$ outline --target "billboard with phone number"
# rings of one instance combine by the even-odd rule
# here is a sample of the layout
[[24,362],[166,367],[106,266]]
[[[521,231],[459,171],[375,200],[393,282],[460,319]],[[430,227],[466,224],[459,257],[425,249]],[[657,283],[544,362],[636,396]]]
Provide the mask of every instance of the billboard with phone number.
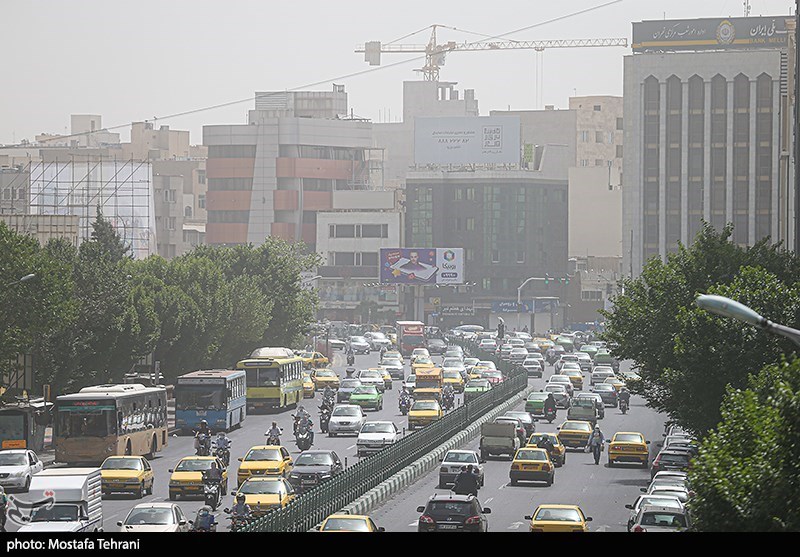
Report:
[[387,284],[464,284],[464,248],[381,248],[380,253],[380,282]]

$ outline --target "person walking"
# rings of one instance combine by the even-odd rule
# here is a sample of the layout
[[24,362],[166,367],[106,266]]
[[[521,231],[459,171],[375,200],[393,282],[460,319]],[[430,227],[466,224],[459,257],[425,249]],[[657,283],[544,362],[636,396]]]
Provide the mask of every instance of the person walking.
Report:
[[599,425],[596,425],[594,430],[590,436],[588,446],[594,457],[595,465],[599,465],[600,456],[605,442],[605,438],[601,430]]

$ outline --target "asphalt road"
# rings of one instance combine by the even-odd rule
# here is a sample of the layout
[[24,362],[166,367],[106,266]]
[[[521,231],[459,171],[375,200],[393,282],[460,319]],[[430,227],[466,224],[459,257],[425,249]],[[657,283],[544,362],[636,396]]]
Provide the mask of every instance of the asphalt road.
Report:
[[[125,518],[132,507],[143,502],[169,502],[168,485],[170,474],[168,470],[175,467],[182,457],[194,455],[193,438],[188,436],[172,436],[167,446],[151,463],[155,473],[154,495],[137,499],[132,496],[114,495],[103,499],[104,531],[115,532],[120,530],[116,523]],[[244,456],[251,446],[265,444],[264,434],[275,420],[283,430],[282,442],[295,459],[300,454],[292,435],[292,409],[277,413],[248,415],[241,429],[232,431],[228,435],[232,442],[231,463],[228,469],[228,496],[223,498],[222,508],[231,506],[235,501],[230,494],[236,487],[236,473],[239,463],[236,459]],[[316,418],[318,407],[321,402],[321,393],[317,392],[314,399],[305,399],[303,405],[315,418],[315,438],[314,449],[333,449],[348,466],[358,462],[355,436],[339,436],[332,438],[320,433]],[[368,421],[375,420],[393,421],[401,431],[407,426],[406,417],[401,415],[398,408],[399,381],[394,381],[392,390],[384,391],[384,408],[380,411],[366,411]],[[197,510],[203,505],[202,499],[192,500],[180,499],[175,501],[189,519],[193,519]],[[379,359],[378,353],[356,356],[355,367],[361,369],[377,366]],[[336,351],[334,358],[333,367],[341,377],[345,376],[346,361],[343,352]],[[218,518],[220,522],[219,530],[229,530],[230,523],[220,511]],[[408,375],[410,368],[406,359],[404,372]],[[9,523],[8,530],[13,532],[17,527]],[[26,494],[16,494],[23,499],[27,499]]]
[[[505,457],[491,457],[485,465],[485,486],[480,489],[478,497],[482,505],[492,510],[488,517],[489,531],[528,532],[528,523],[523,516],[531,514],[537,505],[546,503],[579,505],[587,515],[594,519],[589,524],[591,531],[625,531],[629,512],[624,505],[635,501],[641,487],[647,487],[650,479],[649,470],[625,464],[608,469],[606,452],[601,456],[600,465],[595,465],[592,455],[575,450],[568,450],[566,465],[556,469],[555,482],[550,488],[543,483],[523,483],[512,487],[509,482],[510,461]],[[389,531],[416,531],[418,517],[417,506],[425,505],[431,494],[447,492],[438,488],[438,467],[369,514],[375,522]],[[651,463],[659,449],[656,444],[662,441],[665,417],[646,407],[641,397],[632,397],[629,413],[623,416],[618,409],[607,407],[604,419],[598,422],[607,439],[618,431],[641,431],[650,442]],[[536,423],[537,431],[554,432],[566,417],[566,410],[559,410],[557,420],[550,424],[543,420]],[[530,385],[542,386],[554,369],[548,365],[544,379],[529,379]],[[477,450],[479,442],[477,438],[463,447]]]

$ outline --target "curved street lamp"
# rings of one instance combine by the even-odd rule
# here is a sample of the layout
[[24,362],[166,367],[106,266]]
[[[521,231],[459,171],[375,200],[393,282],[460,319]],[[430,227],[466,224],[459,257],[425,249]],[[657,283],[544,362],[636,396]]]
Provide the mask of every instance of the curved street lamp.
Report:
[[6,285],[6,289],[17,284],[24,283],[29,281],[36,277],[36,273],[30,273],[26,275],[17,280]]
[[757,327],[771,333],[780,335],[790,339],[800,347],[800,330],[794,329],[790,327],[772,322],[759,314],[751,308],[734,300],[718,295],[699,295],[696,299],[696,304],[702,309],[721,316],[731,318]]

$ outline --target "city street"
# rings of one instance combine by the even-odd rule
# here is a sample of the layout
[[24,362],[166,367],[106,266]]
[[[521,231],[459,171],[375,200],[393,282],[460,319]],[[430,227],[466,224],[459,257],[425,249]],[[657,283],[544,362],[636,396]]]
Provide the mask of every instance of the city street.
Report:
[[[629,512],[623,505],[633,502],[640,493],[639,488],[649,486],[650,471],[625,463],[609,469],[606,452],[601,456],[600,465],[594,465],[592,454],[569,449],[565,466],[556,469],[554,486],[547,487],[542,483],[522,483],[513,487],[509,484],[510,461],[504,457],[491,457],[485,465],[485,486],[480,489],[478,497],[483,506],[491,508],[492,512],[488,517],[490,531],[528,531],[528,523],[523,516],[531,514],[537,505],[546,503],[579,505],[593,520],[589,525],[591,531],[625,531]],[[445,492],[438,488],[438,467],[370,514],[376,523],[390,531],[416,531],[419,514],[415,508],[425,504],[432,494]],[[607,439],[618,431],[635,431],[643,433],[650,443],[650,460],[659,452],[656,444],[662,440],[665,417],[645,407],[641,397],[632,397],[629,413],[623,416],[617,408],[607,407],[604,419],[598,422]],[[566,417],[566,410],[559,410],[557,419],[551,425],[543,420],[536,423],[537,431],[554,432]],[[530,384],[541,387],[552,372],[552,367],[548,366],[543,379],[529,379]],[[477,438],[462,448],[477,450],[479,442]],[[629,362],[622,362],[621,369],[629,369]],[[516,410],[524,409],[522,403]]]
[[[144,502],[169,502],[168,485],[170,474],[168,470],[175,467],[182,457],[194,455],[193,437],[173,435],[169,440],[169,444],[151,463],[155,473],[154,495],[138,499],[123,495],[114,495],[103,500],[104,530],[114,532],[118,531],[117,521],[124,520],[131,507]],[[223,500],[222,508],[231,506],[234,501],[230,494],[236,487],[236,473],[239,463],[236,459],[242,457],[251,446],[265,444],[264,433],[275,420],[283,430],[282,443],[295,458],[300,453],[294,442],[292,431],[292,409],[272,414],[249,414],[242,428],[228,434],[232,442],[231,463],[228,469],[228,495]],[[314,399],[305,399],[302,406],[314,416],[315,443],[313,449],[333,449],[348,466],[358,462],[356,451],[356,436],[351,436],[331,438],[319,432],[317,412],[321,399],[321,393],[317,392]],[[392,389],[384,392],[384,409],[380,411],[366,411],[368,420],[392,420],[401,431],[408,423],[398,410],[399,381],[395,381]],[[196,512],[203,504],[202,499],[188,500],[180,499],[175,501],[189,518],[193,519]],[[361,369],[377,366],[380,356],[374,352],[369,355],[356,356],[355,367]],[[346,363],[343,351],[334,352],[333,367],[341,377],[345,376]],[[218,530],[227,530],[231,524],[220,511],[218,519],[220,523]],[[29,500],[27,494],[14,494],[21,499]],[[18,528],[9,522],[8,530],[13,531]],[[406,376],[408,373],[408,364],[406,360]]]

